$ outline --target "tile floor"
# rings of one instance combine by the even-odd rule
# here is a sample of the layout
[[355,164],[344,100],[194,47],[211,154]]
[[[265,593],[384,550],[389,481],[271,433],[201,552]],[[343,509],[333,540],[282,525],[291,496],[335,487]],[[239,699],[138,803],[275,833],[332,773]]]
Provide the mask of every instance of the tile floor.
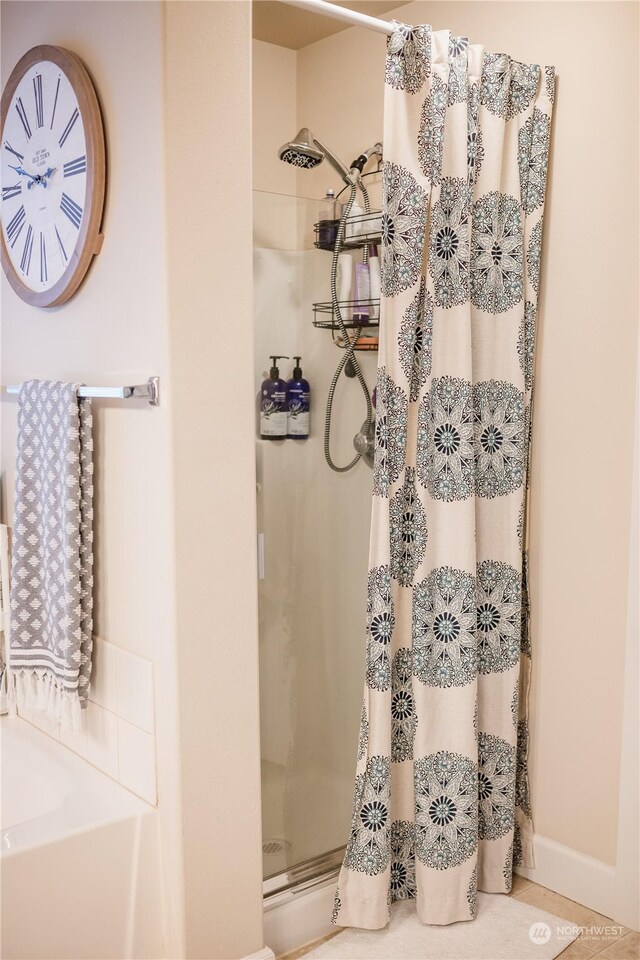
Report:
[[[511,895],[517,899],[579,925],[582,929],[580,936],[559,955],[559,960],[590,960],[596,956],[599,960],[640,960],[640,934],[622,926],[592,910],[519,876],[515,876]],[[278,959],[280,960],[298,960],[303,957],[315,947],[336,935],[337,931],[300,949]],[[616,930],[608,935],[594,928],[611,927]]]

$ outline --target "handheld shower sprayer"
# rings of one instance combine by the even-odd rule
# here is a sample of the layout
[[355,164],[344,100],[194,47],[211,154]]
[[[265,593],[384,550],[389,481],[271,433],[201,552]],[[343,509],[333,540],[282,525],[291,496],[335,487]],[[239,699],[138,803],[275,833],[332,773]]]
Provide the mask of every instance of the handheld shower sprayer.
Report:
[[279,159],[289,164],[305,169],[311,169],[318,166],[325,158],[346,184],[351,187],[358,179],[371,156],[376,155],[382,159],[382,142],[377,142],[362,153],[353,161],[349,169],[330,149],[313,135],[309,128],[301,128],[294,140],[282,145],[278,152]]
[[337,156],[311,133],[310,128],[301,128],[295,139],[281,146],[278,152],[279,159],[286,163],[306,169],[312,169],[326,159],[345,183],[349,186],[353,184],[354,180],[347,168]]

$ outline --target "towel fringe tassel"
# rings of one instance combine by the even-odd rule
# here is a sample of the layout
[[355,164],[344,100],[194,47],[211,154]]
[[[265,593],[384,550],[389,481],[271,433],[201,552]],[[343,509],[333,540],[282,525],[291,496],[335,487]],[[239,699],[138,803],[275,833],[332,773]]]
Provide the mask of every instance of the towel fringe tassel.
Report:
[[44,714],[53,722],[60,722],[64,730],[79,732],[81,724],[81,703],[77,691],[67,691],[59,679],[46,670],[12,668],[8,680],[7,687],[8,701],[10,712],[15,715],[18,710],[33,711]]

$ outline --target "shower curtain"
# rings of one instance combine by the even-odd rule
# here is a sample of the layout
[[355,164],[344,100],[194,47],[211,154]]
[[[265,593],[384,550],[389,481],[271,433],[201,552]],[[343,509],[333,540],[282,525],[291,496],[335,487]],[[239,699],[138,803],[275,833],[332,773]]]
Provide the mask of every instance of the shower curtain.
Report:
[[336,893],[333,920],[340,925],[377,929],[388,923],[391,902],[415,897],[417,914],[424,923],[446,924],[475,917],[477,891],[509,892],[514,865],[533,866],[531,813],[527,771],[528,740],[527,699],[530,671],[526,562],[528,477],[535,337],[544,201],[555,80],[553,68],[520,63],[443,31],[399,25],[389,40],[386,60],[383,189],[382,298],[367,616],[366,679],[360,734],[352,826]]

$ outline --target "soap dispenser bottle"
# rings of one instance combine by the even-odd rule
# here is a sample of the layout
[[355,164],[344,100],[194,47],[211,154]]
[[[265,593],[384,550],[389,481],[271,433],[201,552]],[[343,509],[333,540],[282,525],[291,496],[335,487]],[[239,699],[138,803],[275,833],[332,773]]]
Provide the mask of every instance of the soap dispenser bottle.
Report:
[[302,375],[302,369],[300,365],[301,357],[294,357],[296,363],[294,368],[292,378],[287,382],[288,402],[288,437],[295,439],[308,439],[310,430],[310,384]]
[[260,407],[260,438],[271,440],[283,439],[287,437],[287,386],[285,381],[281,379],[277,365],[278,359],[288,359],[288,357],[272,355],[270,358],[272,362],[268,378],[263,381],[261,386]]

